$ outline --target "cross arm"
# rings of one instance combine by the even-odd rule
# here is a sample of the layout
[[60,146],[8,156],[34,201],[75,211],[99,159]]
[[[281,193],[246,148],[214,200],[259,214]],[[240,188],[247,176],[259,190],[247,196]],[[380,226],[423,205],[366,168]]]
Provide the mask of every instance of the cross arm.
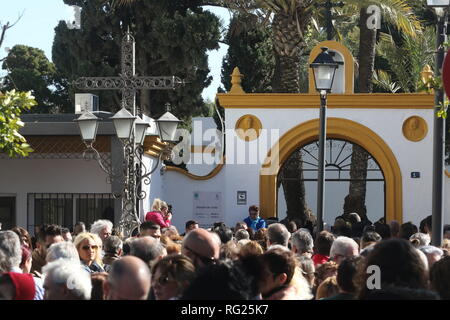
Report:
[[172,76],[157,76],[153,77],[137,76],[132,77],[81,77],[74,81],[74,85],[77,89],[92,90],[116,90],[129,89],[133,90],[144,89],[154,90],[169,89],[174,89],[180,86],[184,85],[184,81],[178,77]]

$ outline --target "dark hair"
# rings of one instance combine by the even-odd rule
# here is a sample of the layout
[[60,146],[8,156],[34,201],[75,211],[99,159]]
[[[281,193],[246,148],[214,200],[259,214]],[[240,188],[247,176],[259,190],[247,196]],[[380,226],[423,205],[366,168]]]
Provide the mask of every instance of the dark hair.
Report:
[[220,227],[227,227],[225,223],[223,222],[215,222],[213,225],[213,229]]
[[262,263],[273,275],[278,275],[284,273],[287,275],[285,284],[289,284],[293,277],[297,264],[295,256],[292,252],[277,248],[267,250],[261,257]]
[[432,289],[436,291],[440,295],[441,299],[450,300],[450,256],[446,256],[434,263],[430,269],[430,280]]
[[62,231],[60,226],[53,224],[47,225],[49,224],[46,224],[42,225],[38,234],[38,241],[42,243],[45,243],[47,235],[48,236],[62,236]]
[[450,224],[446,224],[445,226],[444,224],[443,230],[444,235],[446,232],[450,232]]
[[91,292],[91,300],[104,300],[104,297],[103,284],[107,281],[108,277],[108,273],[104,272],[97,272],[99,273],[95,273],[91,274],[92,289]]
[[399,238],[406,239],[404,240],[409,240],[411,236],[412,235],[418,232],[418,230],[417,226],[410,222],[405,222],[407,223],[402,224],[400,228],[399,234]]
[[197,224],[199,223],[194,220],[190,220],[186,222],[185,227],[187,229],[193,225]]
[[354,278],[357,273],[358,269],[358,265],[361,263],[364,258],[359,256],[354,256],[356,257],[346,258],[342,261],[338,267],[337,274],[337,283],[340,289],[348,293],[356,293],[356,289],[354,283]]
[[23,244],[24,241],[23,238],[27,239],[25,241],[30,249],[33,250],[33,247],[31,238],[27,230],[21,227],[15,227],[10,230],[14,232],[19,236],[20,243]]
[[61,232],[62,234],[69,233],[70,233],[70,230],[67,228],[63,227],[62,229],[61,227]]
[[219,236],[222,243],[223,244],[224,244],[233,239],[233,232],[230,228],[223,225],[220,226],[215,228],[214,227],[214,232]]
[[251,205],[249,208],[249,212],[252,211],[259,211],[259,207],[255,205]]
[[147,221],[143,222],[140,226],[141,231],[142,230],[155,229],[157,229],[161,227],[157,224],[151,221]]
[[413,288],[392,286],[387,286],[377,290],[370,290],[364,298],[364,300],[440,300],[437,294],[429,290]]
[[389,225],[379,222],[377,222],[374,224],[375,228],[375,232],[376,232],[380,235],[382,239],[387,239],[391,237],[391,231]]
[[252,287],[252,275],[245,272],[241,265],[238,261],[234,262],[230,260],[223,260],[200,269],[199,273],[185,291],[182,297],[182,300],[249,300],[252,296],[253,292]]
[[331,233],[327,231],[323,231],[321,232],[320,232],[316,239],[314,243],[314,249],[317,254],[328,256],[330,255],[330,251],[331,247],[332,244],[335,239],[335,236]]
[[426,226],[430,232],[432,228],[432,215],[429,215],[421,221],[419,227],[419,231],[422,233],[427,233],[425,229]]
[[359,297],[364,298],[369,294],[370,290],[367,286],[366,281],[371,274],[367,273],[368,267],[374,265],[379,267],[381,279],[380,283],[382,287],[389,285],[400,287],[406,287],[416,289],[422,289],[427,287],[427,270],[420,256],[410,242],[403,239],[389,239],[377,243],[367,257],[363,266],[360,270],[358,277]]
[[372,242],[377,242],[381,241],[382,237],[376,232],[371,231],[364,233],[362,236],[361,241],[365,243]]

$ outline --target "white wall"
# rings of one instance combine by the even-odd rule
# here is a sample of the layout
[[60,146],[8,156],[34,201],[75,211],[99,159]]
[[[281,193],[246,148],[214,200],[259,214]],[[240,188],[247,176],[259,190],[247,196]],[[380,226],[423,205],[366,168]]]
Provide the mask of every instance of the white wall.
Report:
[[12,194],[16,196],[16,225],[27,228],[27,193],[111,193],[111,185],[106,182],[106,175],[100,168],[96,161],[86,161],[82,159],[55,159],[51,160],[43,159],[0,159],[0,195],[5,194]]
[[[226,193],[226,189],[224,189],[224,182],[225,174],[223,170],[211,179],[203,181],[193,180],[177,172],[171,171],[166,171],[161,177],[160,191],[153,190],[154,193],[151,194],[151,199],[154,198],[153,194],[160,192],[162,199],[173,205],[173,212],[172,225],[176,226],[180,233],[184,232],[186,221],[193,219],[193,205],[194,201],[193,194],[196,191],[209,191],[222,192],[223,197]],[[227,212],[227,205],[225,200],[222,204],[223,212]],[[230,223],[227,219],[226,224]]]
[[[276,129],[280,137],[289,130],[301,123],[318,118],[319,109],[226,109],[226,126],[227,132],[226,151],[227,163],[220,173],[212,179],[204,181],[192,180],[177,172],[166,172],[162,177],[158,172],[153,175],[152,188],[149,204],[156,195],[174,205],[173,224],[182,232],[186,221],[192,219],[193,209],[193,192],[198,191],[220,191],[223,195],[223,207],[226,223],[231,226],[246,217],[248,206],[259,203],[259,171],[267,153],[274,141],[270,136],[266,138],[262,136],[258,140],[244,143],[233,134],[236,121],[244,114],[253,114],[259,118],[264,129]],[[411,221],[416,224],[431,213],[432,165],[432,147],[433,115],[432,110],[372,109],[328,109],[328,117],[345,118],[359,123],[374,131],[384,140],[396,157],[402,173],[404,221]],[[411,142],[404,137],[402,131],[403,122],[412,115],[420,116],[426,120],[429,130],[427,136],[421,142]],[[327,201],[326,210],[331,213],[342,211],[343,197],[347,194],[348,186],[339,185],[339,191],[332,188],[333,184],[327,183],[326,188]],[[384,204],[379,202],[383,192],[380,185],[373,186],[373,190],[368,192],[366,200],[370,219],[376,220],[380,217]],[[314,211],[316,206],[315,183],[311,183],[307,187],[307,202]],[[247,205],[237,205],[237,191],[247,191]],[[444,223],[450,223],[450,197],[447,195]],[[248,164],[250,155],[260,154],[254,164]],[[421,173],[421,179],[412,179],[411,174],[414,170]],[[330,214],[325,217],[325,222],[333,223],[335,218]],[[280,213],[285,212],[282,196],[279,200]],[[450,178],[446,178],[446,190],[450,190]],[[244,151],[237,148],[239,140]],[[260,142],[267,139],[267,146]],[[280,214],[280,219],[285,215]]]
[[[348,119],[359,123],[371,129],[381,137],[391,149],[398,161],[402,175],[403,189],[403,205],[404,221],[412,221],[417,224],[423,218],[431,213],[432,151],[433,110],[417,109],[408,110],[404,109],[328,109],[327,116]],[[226,129],[234,129],[236,121],[244,114],[253,114],[259,118],[264,129],[272,129],[279,130],[280,137],[289,130],[299,124],[313,119],[317,119],[319,115],[319,109],[280,109],[275,110],[271,109],[226,109]],[[238,186],[253,187],[255,195],[254,201],[259,202],[259,180],[252,178],[246,181],[243,177],[252,176],[257,174],[263,159],[259,159],[259,165],[238,165],[227,171],[227,190],[235,190]],[[403,136],[402,129],[403,122],[413,114],[424,118],[428,125],[429,130],[427,136],[420,142],[410,142]],[[230,159],[229,140],[239,138],[227,136],[227,163]],[[412,179],[410,174],[414,171],[421,172],[421,179]],[[446,219],[449,220],[450,212],[447,208],[446,213]],[[231,212],[238,208],[232,205]],[[227,199],[232,204],[232,196]],[[266,146],[266,154],[270,146]],[[236,177],[233,182],[231,177]]]

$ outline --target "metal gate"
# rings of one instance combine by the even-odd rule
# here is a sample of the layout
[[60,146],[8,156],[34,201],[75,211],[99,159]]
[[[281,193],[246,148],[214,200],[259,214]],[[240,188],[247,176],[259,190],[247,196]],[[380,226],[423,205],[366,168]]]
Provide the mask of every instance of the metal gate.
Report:
[[[354,144],[348,141],[336,139],[327,139],[326,144],[325,175],[325,200],[329,208],[330,202],[326,200],[332,198],[339,198],[338,194],[348,194],[348,185],[353,181],[365,181],[367,185],[366,199],[367,211],[368,216],[372,221],[385,216],[386,212],[385,189],[385,181],[383,173],[375,159],[367,152],[368,161],[367,174],[366,179],[351,179],[350,174],[351,162]],[[286,177],[279,174],[278,179],[278,203],[280,196],[280,190],[283,181],[290,180],[295,180],[305,182],[305,192],[306,204],[315,212],[316,201],[314,199],[317,190],[318,168],[318,141],[313,142],[298,149],[291,155],[281,168],[289,163],[296,153],[300,152],[302,156],[302,168],[303,178],[295,177]],[[342,207],[344,203],[344,198],[335,203],[336,207],[333,214],[334,218],[330,216],[330,209],[324,211],[326,216],[328,213],[328,221],[333,221],[335,217],[342,214]],[[373,199],[369,193],[369,189],[383,199]],[[374,202],[378,208],[369,208],[367,204],[368,200],[373,207]],[[278,204],[279,219],[284,215],[280,211],[280,204]],[[382,206],[380,206],[382,200]]]

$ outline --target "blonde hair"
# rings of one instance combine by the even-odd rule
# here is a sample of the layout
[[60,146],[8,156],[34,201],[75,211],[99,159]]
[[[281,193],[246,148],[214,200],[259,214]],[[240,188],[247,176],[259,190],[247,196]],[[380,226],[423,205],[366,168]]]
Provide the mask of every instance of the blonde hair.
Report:
[[316,296],[316,300],[317,300],[330,297],[339,293],[339,288],[337,282],[336,276],[331,276],[333,277],[329,277],[322,282],[317,289]]
[[240,246],[239,247],[239,257],[245,257],[251,255],[262,255],[264,252],[263,248],[261,246],[258,242],[254,241],[250,241]]
[[161,210],[161,206],[163,201],[161,199],[157,198],[155,198],[152,204],[152,208],[151,206],[152,211],[159,211]]
[[95,262],[101,266],[103,266],[102,259],[102,251],[101,253],[102,247],[102,241],[98,235],[93,233],[85,232],[77,235],[73,243],[77,250],[79,252],[81,244],[84,240],[88,239],[92,240],[97,244],[98,248],[96,251],[96,255],[94,259]]
[[168,208],[168,206],[166,202],[165,201],[161,201],[160,205],[160,209],[164,208]]

